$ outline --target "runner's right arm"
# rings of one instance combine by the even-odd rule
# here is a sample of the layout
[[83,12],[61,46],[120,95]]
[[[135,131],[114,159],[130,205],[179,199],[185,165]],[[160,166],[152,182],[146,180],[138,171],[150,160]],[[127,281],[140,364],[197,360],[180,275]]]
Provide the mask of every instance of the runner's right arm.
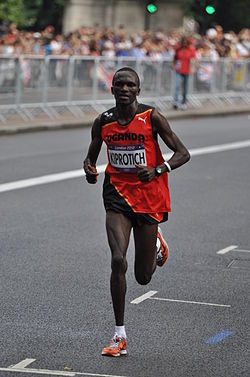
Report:
[[95,120],[92,127],[91,134],[91,143],[90,143],[87,155],[83,163],[83,168],[85,172],[86,176],[86,179],[88,183],[93,184],[97,182],[97,177],[98,175],[96,167],[96,162],[100,152],[102,144],[100,116],[95,119]]

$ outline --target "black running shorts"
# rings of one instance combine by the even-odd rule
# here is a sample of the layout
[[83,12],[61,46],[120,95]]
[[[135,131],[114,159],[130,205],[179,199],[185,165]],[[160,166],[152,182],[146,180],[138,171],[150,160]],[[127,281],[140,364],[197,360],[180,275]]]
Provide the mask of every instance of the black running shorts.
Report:
[[154,217],[149,214],[145,213],[138,213],[134,212],[132,208],[128,204],[123,197],[119,194],[115,188],[110,182],[110,178],[108,174],[105,174],[105,177],[103,185],[103,198],[104,206],[106,211],[112,211],[123,214],[130,219],[133,225],[137,225],[139,226],[145,224],[158,224],[164,222],[168,220],[168,212],[164,213],[162,221],[157,221]]

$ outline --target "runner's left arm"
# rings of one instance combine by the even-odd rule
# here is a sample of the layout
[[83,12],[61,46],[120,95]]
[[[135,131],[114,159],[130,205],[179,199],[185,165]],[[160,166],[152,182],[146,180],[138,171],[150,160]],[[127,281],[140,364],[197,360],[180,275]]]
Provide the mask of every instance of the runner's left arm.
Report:
[[[190,155],[187,149],[178,137],[172,130],[168,122],[164,116],[155,109],[152,113],[152,120],[153,130],[158,133],[164,142],[174,153],[168,161],[167,161],[170,166],[171,170],[173,170],[179,167],[189,161]],[[149,167],[145,166],[135,165],[137,169],[138,178],[143,182],[150,182],[156,175],[155,167]],[[163,173],[169,171],[165,164],[161,165]]]
[[[152,121],[154,130],[157,132],[165,144],[174,152],[170,159],[167,161],[171,168],[171,170],[178,168],[190,160],[190,153],[182,142],[179,138],[173,131],[170,126],[166,118],[156,109],[152,112]],[[167,167],[165,165],[165,171],[167,171]]]

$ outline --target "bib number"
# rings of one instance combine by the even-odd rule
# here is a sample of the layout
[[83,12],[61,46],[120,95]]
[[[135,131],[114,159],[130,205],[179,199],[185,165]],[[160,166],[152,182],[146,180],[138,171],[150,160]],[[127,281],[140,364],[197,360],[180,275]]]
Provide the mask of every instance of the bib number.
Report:
[[144,145],[128,145],[127,146],[121,145],[120,146],[116,145],[108,145],[108,151],[109,161],[112,166],[124,172],[131,172],[135,173],[136,169],[135,164],[138,164],[143,166],[147,166],[146,157],[146,153]]

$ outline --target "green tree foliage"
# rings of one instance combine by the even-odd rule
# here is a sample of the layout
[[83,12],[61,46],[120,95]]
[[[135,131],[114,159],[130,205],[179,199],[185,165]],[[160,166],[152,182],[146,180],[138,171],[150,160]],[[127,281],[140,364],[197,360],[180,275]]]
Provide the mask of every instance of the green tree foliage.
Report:
[[49,25],[53,25],[57,31],[61,31],[63,11],[67,0],[4,0],[4,3],[0,2],[0,23],[2,22],[8,23],[12,22],[16,23],[18,27],[27,29],[30,28],[40,30]]
[[[208,28],[216,24],[221,25],[225,31],[233,30],[238,33],[242,28],[250,27],[250,19],[249,4],[249,0],[185,0],[183,3],[184,14],[188,16],[192,17],[198,22],[202,33]],[[206,13],[205,9],[207,5],[212,5],[215,9],[215,13],[210,15]]]
[[0,23],[15,23],[19,25],[21,25],[25,22],[25,18],[23,14],[23,0],[5,0],[0,2]]
[[66,3],[66,0],[28,0],[23,0],[27,12],[32,10],[32,6],[34,11],[36,10],[36,21],[33,25],[38,29],[42,29],[48,25],[53,25],[57,31],[60,31],[62,26],[62,20],[64,7]]

